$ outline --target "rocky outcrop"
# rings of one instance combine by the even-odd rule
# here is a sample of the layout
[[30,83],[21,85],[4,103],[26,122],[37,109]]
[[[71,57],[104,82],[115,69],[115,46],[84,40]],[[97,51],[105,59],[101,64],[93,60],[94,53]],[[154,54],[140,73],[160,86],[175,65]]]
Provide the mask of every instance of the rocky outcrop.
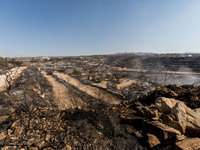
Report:
[[193,110],[187,107],[186,108],[186,120],[187,118],[186,123],[187,129],[195,132],[200,133],[200,111],[199,107],[198,109],[195,109]]
[[177,122],[173,124],[175,128],[177,128],[183,133],[185,133],[186,127],[186,111],[185,109],[186,107],[183,102],[178,102],[178,100],[176,104],[171,110],[171,114],[173,114],[176,118]]
[[[179,94],[174,93],[170,90],[168,91],[166,87],[164,93],[171,92],[171,97],[175,96],[177,98],[158,97],[154,100],[151,101],[152,103],[144,103],[148,100],[148,97],[143,96],[144,100],[138,99],[141,102],[135,101],[137,102],[132,103],[132,108],[134,108],[141,117],[144,117],[142,128],[142,135],[146,135],[147,147],[154,149],[177,149],[181,150],[190,149],[199,149],[200,118],[200,108],[196,108],[192,109],[186,105],[189,102],[182,100],[178,100]],[[159,92],[162,94],[162,88],[159,88]],[[149,99],[151,100],[152,96],[151,94]],[[179,87],[173,87],[176,88],[182,89]]]
[[200,105],[200,86],[187,85],[179,86],[178,86],[174,84],[172,85],[168,85],[164,87],[157,87],[154,91],[150,92],[146,95],[144,95],[138,98],[138,101],[142,102],[144,105],[149,104],[147,105],[154,104],[155,104],[155,100],[160,97],[172,98],[183,102],[187,105],[186,106],[192,109],[198,108]]
[[[161,115],[160,119],[168,125],[176,129],[177,129],[183,133],[185,133],[185,131],[186,129],[200,133],[200,109],[195,109],[193,110],[188,107],[183,102],[170,98],[160,97],[155,100],[155,104],[159,111],[166,115]],[[175,116],[174,120],[170,119],[172,117],[168,117],[169,115],[172,116],[174,115]]]
[[160,112],[165,113],[170,113],[171,109],[175,106],[176,102],[176,100],[175,99],[171,99],[163,97],[160,97],[155,100],[155,105],[159,110]]

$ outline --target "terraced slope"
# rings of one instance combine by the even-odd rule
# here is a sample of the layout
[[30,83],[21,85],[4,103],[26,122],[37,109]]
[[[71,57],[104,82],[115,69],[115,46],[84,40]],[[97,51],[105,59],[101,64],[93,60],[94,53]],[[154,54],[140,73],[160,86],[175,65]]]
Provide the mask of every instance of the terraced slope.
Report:
[[60,110],[63,110],[74,107],[78,107],[78,106],[80,107],[88,104],[85,103],[85,102],[80,99],[77,95],[73,94],[71,90],[66,87],[66,86],[61,83],[58,82],[55,78],[43,71],[41,71],[42,75],[48,80],[53,89],[52,89],[54,100]]
[[122,100],[117,97],[105,91],[98,88],[87,85],[86,85],[82,83],[78,80],[74,78],[69,76],[69,75],[57,72],[54,72],[54,76],[55,75],[59,78],[70,84],[74,86],[79,90],[84,92],[93,97],[102,101],[103,102],[104,102],[108,104],[120,104]]
[[[31,67],[24,70],[19,77],[13,84],[11,89],[7,94],[7,91],[0,92],[0,106],[2,107],[2,111],[0,111],[0,149],[4,150],[9,149],[33,149],[37,150],[42,149],[46,150],[57,149],[81,149],[85,150],[90,149],[142,149],[142,147],[139,143],[136,137],[131,135],[134,131],[130,126],[130,132],[127,131],[128,127],[120,124],[121,118],[126,116],[127,112],[122,105],[104,105],[105,100],[100,101],[96,98],[92,98],[87,92],[82,92],[83,89],[77,86],[78,80],[71,78],[71,81],[76,81],[74,84],[64,84],[52,75],[33,67]],[[115,96],[111,97],[112,103],[108,102],[110,104],[114,104],[120,100],[118,99],[114,100]],[[87,87],[93,90],[92,87],[81,84],[85,88]],[[133,114],[133,110],[128,110],[129,114]],[[104,92],[105,96],[109,93]],[[123,115],[121,114],[121,110],[123,110]],[[91,107],[87,106],[91,104]]]

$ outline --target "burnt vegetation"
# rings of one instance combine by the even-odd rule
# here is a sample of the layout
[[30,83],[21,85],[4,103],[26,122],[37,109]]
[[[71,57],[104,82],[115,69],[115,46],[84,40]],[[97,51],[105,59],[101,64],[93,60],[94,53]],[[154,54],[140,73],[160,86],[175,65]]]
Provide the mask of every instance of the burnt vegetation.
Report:
[[41,149],[47,150],[54,149],[61,149],[65,150],[78,149],[92,150],[107,149],[121,150],[146,149],[182,149],[187,148],[193,149],[192,145],[199,148],[200,134],[200,94],[199,79],[200,71],[198,54],[134,54],[130,54],[100,55],[90,56],[68,57],[46,57],[24,58],[0,58],[0,149],[30,149],[34,150]]

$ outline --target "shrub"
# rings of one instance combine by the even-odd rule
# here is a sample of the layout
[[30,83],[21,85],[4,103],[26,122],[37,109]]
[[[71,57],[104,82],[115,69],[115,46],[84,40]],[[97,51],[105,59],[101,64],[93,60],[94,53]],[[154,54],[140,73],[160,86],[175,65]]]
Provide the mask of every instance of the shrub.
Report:
[[79,70],[75,69],[74,68],[73,74],[79,76],[83,75],[82,74]]

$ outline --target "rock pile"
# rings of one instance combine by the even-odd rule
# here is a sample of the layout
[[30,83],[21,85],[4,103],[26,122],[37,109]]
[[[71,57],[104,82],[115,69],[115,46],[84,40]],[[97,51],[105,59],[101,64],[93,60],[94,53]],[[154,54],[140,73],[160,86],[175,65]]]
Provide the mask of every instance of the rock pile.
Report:
[[[141,125],[142,126],[138,128],[141,130],[141,134],[146,137],[147,147],[155,149],[165,148],[176,149],[200,149],[200,143],[199,145],[200,137],[200,107],[200,103],[199,99],[200,93],[197,89],[200,87],[189,86],[185,86],[179,87],[174,85],[170,85],[166,87],[160,87],[148,95],[138,98],[139,101],[129,102],[132,108],[136,110],[138,115],[142,117]],[[186,96],[189,92],[189,97]],[[188,108],[187,104],[190,106]],[[188,101],[191,100],[191,103]]]
[[169,86],[162,87],[158,87],[153,91],[149,93],[146,95],[141,96],[138,100],[139,101],[145,105],[147,105],[154,104],[156,99],[156,98],[161,97],[173,98],[184,102],[186,105],[192,109],[197,108],[200,106],[200,86],[186,85],[181,86],[173,85],[167,85]]

